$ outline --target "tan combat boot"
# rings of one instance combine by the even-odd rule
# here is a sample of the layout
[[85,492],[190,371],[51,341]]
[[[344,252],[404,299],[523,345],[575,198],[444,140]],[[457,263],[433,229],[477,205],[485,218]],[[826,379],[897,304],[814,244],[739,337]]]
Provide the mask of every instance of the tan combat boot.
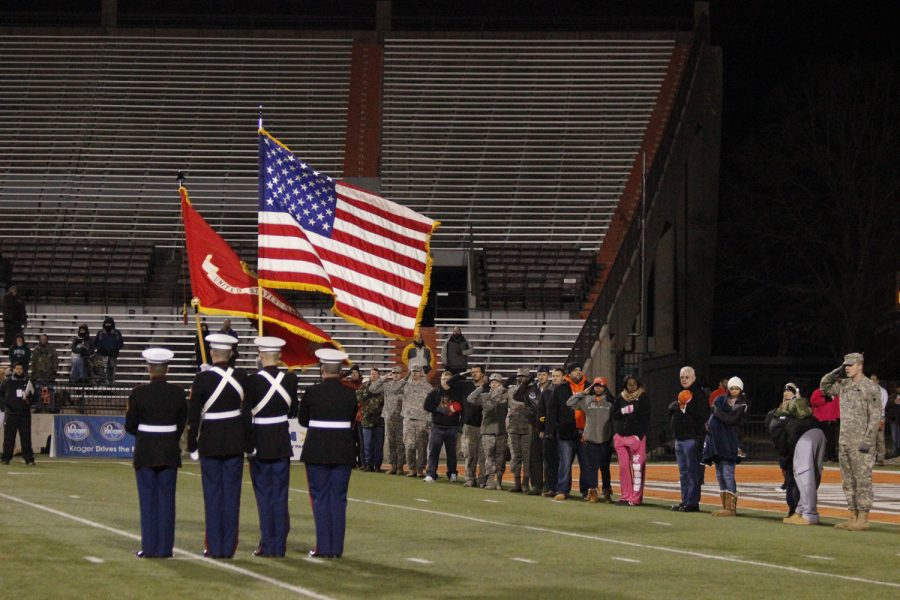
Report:
[[592,503],[599,503],[599,496],[596,488],[591,488],[588,490],[588,494],[584,501]]
[[612,504],[613,502],[612,497],[612,493],[610,489],[604,489],[602,494],[603,500],[604,503],[608,504]]
[[869,511],[860,510],[855,521],[846,528],[853,531],[865,531],[869,529]]
[[857,520],[859,511],[855,510],[850,510],[849,512],[850,516],[848,520],[844,522],[836,524],[834,527],[840,529],[850,529]]

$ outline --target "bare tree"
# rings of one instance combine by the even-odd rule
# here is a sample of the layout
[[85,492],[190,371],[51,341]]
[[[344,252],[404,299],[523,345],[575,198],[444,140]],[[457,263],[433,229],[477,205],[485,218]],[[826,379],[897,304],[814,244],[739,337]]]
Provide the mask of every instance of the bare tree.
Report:
[[866,64],[859,60],[799,69],[790,85],[778,91],[766,109],[779,116],[750,139],[740,151],[738,164],[723,182],[723,207],[719,235],[720,256],[717,301],[721,307],[717,325],[732,331],[743,330],[747,346],[761,352],[774,348],[781,353],[831,354],[836,357],[852,350],[867,350],[883,361],[898,351],[899,321],[893,298],[895,273],[900,267],[900,93],[896,63]]

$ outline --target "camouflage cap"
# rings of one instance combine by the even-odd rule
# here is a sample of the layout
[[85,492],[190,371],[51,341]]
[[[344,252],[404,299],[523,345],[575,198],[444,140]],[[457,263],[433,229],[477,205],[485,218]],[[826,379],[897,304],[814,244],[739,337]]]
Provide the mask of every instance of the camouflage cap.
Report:
[[503,380],[503,376],[498,373],[492,373],[489,378],[490,381],[495,381],[502,382]]
[[402,371],[402,367],[398,365],[396,365],[391,368],[391,372],[394,373],[401,373]]
[[519,367],[517,370],[517,376],[521,376],[526,377],[529,375],[529,368],[527,367]]
[[845,354],[843,364],[846,365],[850,365],[858,363],[864,363],[864,357],[862,353],[850,353],[846,355]]

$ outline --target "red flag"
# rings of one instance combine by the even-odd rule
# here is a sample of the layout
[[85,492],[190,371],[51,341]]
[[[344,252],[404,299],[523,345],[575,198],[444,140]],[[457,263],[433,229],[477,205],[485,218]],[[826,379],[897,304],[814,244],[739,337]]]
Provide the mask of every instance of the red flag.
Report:
[[260,191],[258,221],[258,267],[260,280],[265,286],[323,292],[334,296],[333,312],[356,324],[394,338],[411,339],[419,323],[427,299],[431,273],[430,238],[439,223],[410,209],[345,183],[334,180],[301,160],[264,130],[260,130]]
[[[180,187],[181,203],[192,291],[200,312],[206,314],[241,316],[253,319],[258,319],[258,293],[257,280],[231,248],[208,224],[192,206],[186,188]],[[282,351],[282,360],[290,368],[314,364],[319,361],[314,355],[315,350],[324,346],[341,348],[327,334],[304,320],[302,316],[280,296],[269,290],[264,290],[263,319],[266,324],[266,333],[285,339],[287,343]]]

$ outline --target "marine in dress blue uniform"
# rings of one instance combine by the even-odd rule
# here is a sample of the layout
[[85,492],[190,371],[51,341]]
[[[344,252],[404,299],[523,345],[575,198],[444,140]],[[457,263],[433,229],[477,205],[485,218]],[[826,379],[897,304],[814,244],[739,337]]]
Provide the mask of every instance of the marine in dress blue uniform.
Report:
[[179,443],[187,418],[187,405],[185,391],[182,387],[166,382],[167,365],[173,356],[173,351],[163,348],[150,348],[141,353],[148,364],[150,383],[135,387],[128,398],[125,429],[136,438],[133,461],[139,498],[141,533],[141,550],[135,553],[138,558],[169,558],[173,555],[175,521],[177,469],[181,467],[181,452]]
[[238,340],[223,334],[207,335],[214,364],[208,369],[196,375],[192,385],[188,405],[188,449],[193,460],[200,459],[202,484],[204,499],[206,529],[204,555],[214,558],[232,558],[236,550],[238,542],[239,515],[244,453],[249,445],[249,433],[241,412],[247,380],[245,373],[228,366],[232,346]]
[[250,430],[249,467],[258,509],[260,530],[260,542],[253,555],[263,557],[284,557],[290,524],[288,505],[290,462],[292,451],[288,419],[297,415],[298,408],[296,375],[279,369],[280,351],[285,341],[276,337],[267,336],[255,338],[263,368],[248,380],[243,411],[245,420]]
[[332,349],[320,349],[315,352],[321,363],[322,382],[307,389],[299,406],[299,423],[308,429],[300,459],[305,463],[311,504],[316,527],[316,548],[308,553],[312,557],[339,558],[343,555],[346,518],[347,494],[351,472],[356,457],[353,433],[351,427],[356,414],[356,394],[340,382],[341,363],[348,358],[345,353]]

